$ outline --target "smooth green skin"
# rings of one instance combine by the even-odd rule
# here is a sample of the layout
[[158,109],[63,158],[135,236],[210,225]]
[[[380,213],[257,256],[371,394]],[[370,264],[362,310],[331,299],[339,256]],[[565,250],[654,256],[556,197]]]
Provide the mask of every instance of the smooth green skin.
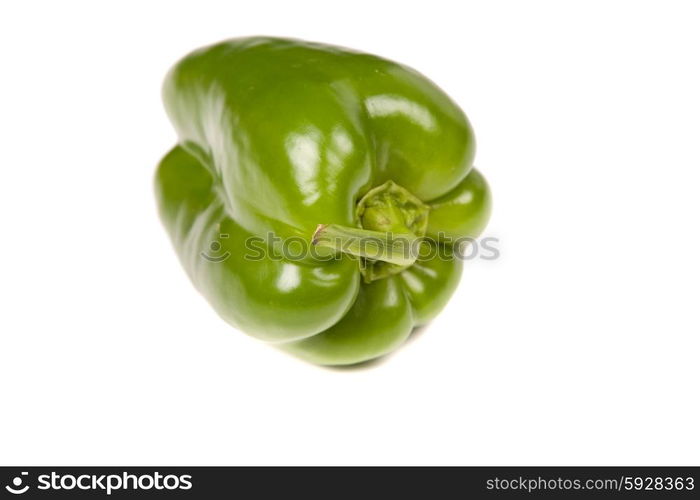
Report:
[[[163,159],[156,174],[156,193],[161,217],[190,279],[224,319],[254,337],[271,342],[311,362],[330,365],[353,364],[384,355],[402,344],[414,327],[430,320],[442,309],[457,285],[463,264],[459,259],[423,258],[399,274],[367,284],[361,282],[358,261],[347,256],[321,261],[308,258],[300,261],[266,258],[251,261],[247,238],[274,236],[310,241],[317,224],[337,224],[356,228],[355,204],[369,190],[391,179],[431,206],[427,231],[449,249],[448,237],[476,237],[486,225],[490,210],[490,192],[482,176],[472,168],[474,137],[465,115],[437,86],[410,68],[370,55],[324,45],[293,40],[255,37],[227,41],[196,51],[179,62],[167,76],[164,87],[164,102],[180,141]],[[433,241],[426,248],[438,249]]]

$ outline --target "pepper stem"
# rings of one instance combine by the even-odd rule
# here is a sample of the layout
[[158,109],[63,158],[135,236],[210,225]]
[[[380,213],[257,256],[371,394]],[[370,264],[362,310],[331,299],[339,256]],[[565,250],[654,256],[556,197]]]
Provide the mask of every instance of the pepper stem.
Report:
[[421,238],[407,230],[403,232],[385,232],[362,229],[332,224],[319,224],[316,229],[312,238],[313,245],[334,249],[354,256],[396,264],[403,266],[410,266],[415,262],[418,256],[419,244]]

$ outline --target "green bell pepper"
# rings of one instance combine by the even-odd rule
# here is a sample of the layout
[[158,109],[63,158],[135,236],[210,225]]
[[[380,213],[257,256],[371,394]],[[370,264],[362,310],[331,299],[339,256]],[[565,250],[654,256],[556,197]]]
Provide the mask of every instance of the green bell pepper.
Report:
[[[472,129],[461,109],[433,83],[414,70],[382,58],[332,46],[287,39],[256,37],[230,40],[195,51],[177,63],[166,78],[163,91],[166,110],[179,136],[179,143],[160,161],[155,182],[160,215],[183,265],[195,286],[226,321],[255,337],[273,343],[305,360],[328,365],[353,364],[381,356],[400,346],[416,326],[426,323],[443,308],[458,283],[463,262],[453,254],[458,238],[476,238],[486,225],[490,211],[490,191],[483,177],[472,167],[475,145]],[[307,242],[304,252],[291,253],[292,245]]]

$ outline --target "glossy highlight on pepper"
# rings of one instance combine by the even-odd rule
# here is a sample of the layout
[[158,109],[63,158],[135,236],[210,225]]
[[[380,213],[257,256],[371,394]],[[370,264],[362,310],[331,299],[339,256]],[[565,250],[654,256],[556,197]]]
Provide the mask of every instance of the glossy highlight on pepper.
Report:
[[[477,238],[489,219],[491,199],[487,182],[473,166],[475,143],[471,126],[461,109],[435,84],[411,68],[374,56],[334,46],[280,38],[252,37],[225,41],[193,52],[177,63],[166,77],[163,93],[166,110],[178,134],[178,144],[160,161],[155,182],[159,213],[182,263],[194,285],[226,321],[249,334],[314,363],[329,365],[354,364],[381,356],[401,346],[414,328],[429,321],[444,307],[458,283],[462,267],[461,259],[398,254],[395,235],[420,245],[443,246],[449,251],[455,238]],[[246,259],[246,242],[270,234],[283,239],[300,238],[338,257],[333,259]],[[357,237],[371,237],[373,254],[354,244]],[[211,247],[226,258],[202,258]]]

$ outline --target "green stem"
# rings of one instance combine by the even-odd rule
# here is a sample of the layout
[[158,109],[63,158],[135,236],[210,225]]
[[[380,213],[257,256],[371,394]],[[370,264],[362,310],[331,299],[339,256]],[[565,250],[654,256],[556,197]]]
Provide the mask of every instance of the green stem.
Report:
[[405,266],[409,266],[415,262],[418,256],[418,243],[421,238],[408,231],[394,233],[368,230],[331,224],[327,225],[319,224],[312,238],[312,244],[323,247],[331,248],[348,254],[373,260],[377,260]]

